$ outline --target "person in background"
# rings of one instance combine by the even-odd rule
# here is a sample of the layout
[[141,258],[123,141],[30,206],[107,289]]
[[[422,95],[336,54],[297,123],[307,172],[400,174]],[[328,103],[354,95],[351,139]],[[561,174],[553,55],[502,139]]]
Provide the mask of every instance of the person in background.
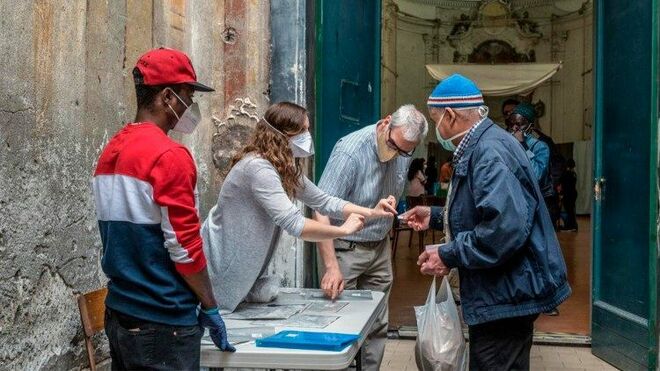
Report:
[[[550,172],[551,168],[550,164],[551,154],[550,148],[545,142],[540,140],[534,135],[533,130],[536,116],[534,107],[530,104],[526,102],[521,102],[513,111],[509,117],[507,123],[508,129],[519,142],[524,149],[530,161],[533,170],[542,193],[547,210],[555,230],[557,230],[560,211],[559,199],[552,181]],[[543,313],[552,316],[556,316],[560,314],[557,307]]]
[[436,191],[436,186],[438,183],[438,167],[435,156],[429,156],[428,160],[426,164],[424,174],[426,178],[426,184],[425,186],[426,190],[426,194],[435,195]]
[[424,170],[426,170],[425,159],[421,158],[417,158],[412,161],[407,173],[408,185],[408,191],[407,195],[412,197],[416,197],[424,195],[426,191],[425,186],[427,182],[427,178],[424,174]]
[[572,158],[566,161],[566,169],[562,175],[560,183],[561,201],[567,216],[562,230],[578,232],[578,226],[576,218],[576,202],[578,194],[577,187],[577,175],[575,171],[575,162]]
[[558,189],[560,186],[561,178],[566,167],[566,160],[559,150],[551,137],[542,132],[538,125],[533,125],[531,134],[539,140],[543,142],[548,146],[550,153],[549,171],[551,180],[555,194],[554,205],[548,209],[554,224],[558,230],[561,208],[560,201],[558,195]]
[[505,124],[515,108],[521,102],[518,100],[513,98],[509,98],[504,101],[501,107],[503,117]]
[[439,194],[441,197],[445,197],[449,187],[449,183],[451,179],[453,172],[453,168],[452,164],[453,160],[453,155],[450,155],[446,162],[441,166],[440,171],[439,179],[440,185],[440,189]]
[[452,75],[439,83],[428,99],[429,113],[436,126],[436,136],[443,147],[454,152],[454,170],[446,207],[417,206],[400,217],[415,230],[425,230],[429,227],[446,231],[447,241],[436,249],[428,249],[419,256],[418,263],[423,274],[445,276],[453,268],[459,268],[462,313],[469,332],[469,365],[471,370],[529,370],[534,323],[540,313],[556,307],[570,295],[571,290],[567,280],[566,266],[534,172],[523,148],[515,138],[493,123],[487,116],[482,94],[474,83],[461,75]]
[[113,370],[155,369],[168,370],[200,370],[200,341],[206,326],[215,345],[223,351],[235,351],[228,342],[224,323],[219,313],[208,275],[196,204],[197,170],[192,156],[187,148],[167,136],[171,130],[189,135],[201,120],[199,109],[193,98],[195,91],[208,92],[214,90],[198,82],[190,59],[182,51],[160,48],[149,51],[140,57],[133,71],[137,100],[137,112],[134,122],[127,124],[112,137],[101,153],[92,182],[99,228],[103,246],[101,266],[108,279],[108,292],[105,303],[105,331],[108,338]]
[[550,213],[554,226],[557,203],[557,198],[552,181],[550,171],[550,149],[548,145],[534,136],[532,132],[536,117],[534,108],[530,103],[522,102],[512,112],[507,121],[507,126],[508,130],[519,142],[525,150],[530,162],[545,201],[547,209]]
[[[565,167],[565,159],[558,150],[552,138],[544,133],[538,125],[532,125],[529,129],[528,134],[546,144],[549,150],[549,161],[548,170],[551,182],[555,191],[555,198],[545,200],[552,203],[547,206],[556,229],[557,229],[560,215],[560,202],[557,196],[560,179]],[[514,109],[521,103],[515,99],[507,99],[502,106],[502,113],[505,119],[505,125],[510,131],[511,125],[510,117]],[[534,108],[528,102],[524,104]]]
[[[308,110],[291,102],[280,102],[269,107],[260,121],[247,145],[234,157],[232,167],[224,181],[216,204],[211,210],[202,227],[205,250],[209,263],[209,271],[220,309],[233,312],[241,302],[269,302],[275,298],[279,290],[280,277],[267,275],[267,270],[283,231],[307,241],[316,241],[349,236],[363,228],[364,218],[381,218],[391,225],[395,212],[393,198],[377,200],[371,208],[361,207],[325,193],[303,175],[303,160],[314,154],[312,138],[309,132]],[[342,221],[336,225],[327,225],[305,217],[301,209],[292,202],[294,198],[301,201],[314,210]]]
[[[319,183],[319,187],[332,195],[366,207],[373,207],[383,195],[395,195],[398,199],[403,193],[412,156],[418,144],[426,137],[428,126],[425,116],[412,105],[404,105],[374,125],[370,125],[341,138],[334,147]],[[346,289],[364,289],[385,292],[384,305],[368,334],[361,352],[363,370],[379,370],[387,338],[388,314],[388,298],[392,283],[391,245],[388,235],[393,223],[388,220],[379,219],[366,222],[364,230],[349,236],[319,243],[325,269],[321,288],[332,291],[344,278]],[[339,222],[317,214],[315,218],[327,224]],[[336,255],[336,259],[325,259]]]

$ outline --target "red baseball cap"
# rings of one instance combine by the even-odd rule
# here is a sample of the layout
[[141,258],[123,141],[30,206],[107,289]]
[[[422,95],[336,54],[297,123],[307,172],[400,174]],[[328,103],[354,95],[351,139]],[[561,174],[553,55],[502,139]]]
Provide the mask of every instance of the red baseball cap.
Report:
[[136,67],[140,72],[142,76],[134,78],[136,84],[141,84],[149,86],[179,84],[187,84],[197,91],[210,92],[215,90],[196,81],[197,77],[189,57],[184,53],[175,49],[161,47],[147,52],[138,59]]

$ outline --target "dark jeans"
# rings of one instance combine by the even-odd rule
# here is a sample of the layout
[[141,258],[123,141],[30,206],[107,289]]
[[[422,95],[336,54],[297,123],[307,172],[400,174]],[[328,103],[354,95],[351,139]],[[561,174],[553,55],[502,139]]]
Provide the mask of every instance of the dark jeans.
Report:
[[560,217],[560,204],[559,199],[556,194],[551,196],[546,196],[544,199],[545,203],[550,215],[555,230],[557,230]]
[[106,334],[109,340],[112,363],[112,370],[200,370],[200,343],[203,332],[201,326],[171,326],[149,322],[125,315],[106,307],[105,322]]
[[576,216],[576,198],[567,198],[565,197],[563,201],[563,205],[567,215],[565,222],[565,229],[577,229],[578,227]]
[[529,316],[509,318],[485,323],[469,327],[469,358],[470,370],[494,370],[498,371],[509,370],[530,370],[530,353],[533,336],[533,323],[538,318],[538,314]]

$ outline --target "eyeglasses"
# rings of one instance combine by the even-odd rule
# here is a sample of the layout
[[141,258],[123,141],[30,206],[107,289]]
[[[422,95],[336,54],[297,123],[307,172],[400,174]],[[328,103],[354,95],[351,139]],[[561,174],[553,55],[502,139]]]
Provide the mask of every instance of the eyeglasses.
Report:
[[387,145],[392,149],[397,151],[399,155],[403,156],[404,157],[412,157],[416,148],[416,147],[412,150],[408,152],[402,149],[392,140],[391,135],[391,129],[390,127],[388,134],[388,138],[386,142]]

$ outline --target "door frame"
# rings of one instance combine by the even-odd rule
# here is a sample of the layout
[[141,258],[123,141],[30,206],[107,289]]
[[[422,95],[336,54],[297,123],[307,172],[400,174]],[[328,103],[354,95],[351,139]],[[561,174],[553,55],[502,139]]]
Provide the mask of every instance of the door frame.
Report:
[[[649,351],[647,360],[649,369],[655,369],[658,365],[658,320],[660,312],[658,305],[658,293],[660,289],[658,275],[659,258],[660,258],[658,235],[658,143],[658,96],[659,81],[658,68],[658,36],[659,32],[658,11],[658,0],[652,0],[652,12],[651,59],[651,74],[654,81],[651,85],[650,100],[651,119],[650,126],[650,151],[651,160],[649,165],[650,203],[648,211],[649,225],[648,253],[650,258],[648,262],[649,284],[648,290],[649,300],[649,317],[647,321]],[[595,0],[594,5],[594,125],[593,129],[594,153],[593,179],[596,184],[603,173],[603,160],[602,156],[605,140],[602,126],[603,116],[603,109],[601,103],[603,99],[603,84],[605,77],[601,68],[604,63],[604,57],[601,52],[605,41],[603,36],[602,23],[604,0]],[[592,284],[591,311],[593,315],[593,304],[600,296],[598,280],[601,269],[600,264],[596,264],[600,259],[600,247],[602,243],[600,229],[603,216],[600,202],[592,202]],[[608,357],[617,358],[619,354],[607,353]]]
[[[324,2],[334,2],[338,0],[314,0],[315,28],[314,49],[314,108],[314,140],[317,147],[321,150],[323,142],[321,135],[323,128],[326,123],[322,123],[323,111],[322,98],[321,94],[324,82],[323,77],[324,73],[322,61],[324,57],[323,52],[323,45],[325,36],[323,30],[323,6]],[[381,39],[382,19],[382,5],[381,1],[375,1],[373,12],[377,13],[375,19],[377,23],[376,28],[378,31],[374,41],[374,61],[375,65],[373,79],[374,83],[372,87],[374,95],[374,100],[373,113],[374,117],[380,117],[381,101]],[[321,156],[314,156],[314,179],[317,183],[324,169],[321,166]],[[330,145],[334,146],[335,142]]]

